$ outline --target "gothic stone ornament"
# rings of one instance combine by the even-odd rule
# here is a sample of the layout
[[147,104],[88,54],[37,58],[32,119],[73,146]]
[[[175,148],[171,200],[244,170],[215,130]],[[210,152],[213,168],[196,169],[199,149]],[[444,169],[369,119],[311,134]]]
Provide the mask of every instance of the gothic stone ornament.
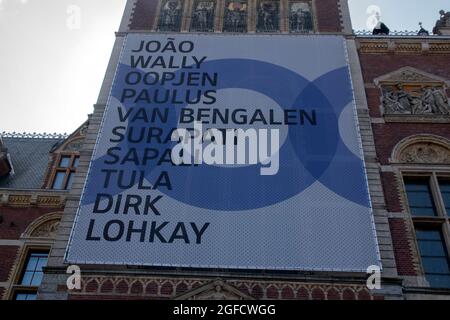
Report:
[[239,1],[227,0],[225,3],[224,19],[223,32],[230,32],[243,33],[247,31],[247,1]]
[[183,8],[181,0],[165,0],[162,5],[161,8],[158,27],[158,31],[168,31],[179,32],[181,28],[182,12],[182,8]]
[[444,12],[446,11],[442,10],[438,13],[440,13],[440,19],[438,20],[437,21],[435,26],[433,30],[433,33],[439,35],[450,35],[450,11],[448,12]]
[[450,164],[450,150],[440,145],[434,143],[420,142],[421,143],[416,143],[406,147],[401,153],[399,157],[399,161],[405,163],[416,163],[439,164]]
[[416,86],[407,86],[400,83],[396,85],[383,88],[383,105],[385,114],[398,114],[421,115],[450,115],[450,107],[449,102],[443,87],[421,86],[420,88]]
[[279,1],[260,1],[258,6],[257,29],[258,32],[279,32]]
[[313,30],[313,24],[311,6],[309,2],[300,2],[289,2],[289,25],[291,33],[304,33],[309,32]]
[[198,32],[210,32],[214,31],[215,3],[214,1],[206,1],[198,0],[194,2],[192,15],[191,26],[191,31]]

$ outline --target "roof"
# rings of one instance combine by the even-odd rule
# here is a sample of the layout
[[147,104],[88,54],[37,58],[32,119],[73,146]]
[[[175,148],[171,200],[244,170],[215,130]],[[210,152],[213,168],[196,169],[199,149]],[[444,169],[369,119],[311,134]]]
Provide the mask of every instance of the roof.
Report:
[[42,187],[49,160],[49,153],[54,147],[64,141],[64,137],[55,135],[51,136],[33,135],[3,135],[2,139],[5,146],[8,150],[12,164],[12,166],[15,174],[0,178],[0,188],[9,189],[39,189]]

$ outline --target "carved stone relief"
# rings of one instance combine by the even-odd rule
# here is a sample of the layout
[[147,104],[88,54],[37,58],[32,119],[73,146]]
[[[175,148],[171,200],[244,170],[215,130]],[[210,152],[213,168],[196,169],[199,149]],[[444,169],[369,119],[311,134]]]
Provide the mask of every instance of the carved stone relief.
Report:
[[42,224],[39,226],[34,230],[33,231],[30,236],[33,237],[53,238],[56,237],[60,221],[58,220],[52,220]]
[[386,76],[380,78],[375,81],[382,90],[382,102],[384,114],[389,115],[450,115],[450,104],[446,92],[446,85],[445,80],[431,75],[426,74],[412,68],[406,67]]
[[415,143],[404,148],[401,152],[398,160],[403,163],[440,164],[450,164],[450,150],[438,144],[433,143],[419,142],[420,143]]

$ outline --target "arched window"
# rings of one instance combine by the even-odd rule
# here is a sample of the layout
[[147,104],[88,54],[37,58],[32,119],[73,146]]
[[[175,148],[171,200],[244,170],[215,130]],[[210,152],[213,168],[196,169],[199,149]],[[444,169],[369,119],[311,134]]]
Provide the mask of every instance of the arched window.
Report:
[[424,275],[432,288],[450,288],[450,162],[450,141],[444,138],[430,135],[419,135],[402,140],[394,150],[391,160],[400,170],[402,176],[405,205],[411,216],[415,234],[417,247]]

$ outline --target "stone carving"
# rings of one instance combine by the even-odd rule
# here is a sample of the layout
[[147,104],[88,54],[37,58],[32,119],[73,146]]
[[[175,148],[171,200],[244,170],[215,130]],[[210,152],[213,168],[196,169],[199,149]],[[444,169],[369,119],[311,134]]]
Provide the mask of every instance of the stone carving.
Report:
[[237,32],[241,33],[247,31],[247,1],[239,1],[227,0],[225,4],[224,20],[223,31],[226,32]]
[[198,0],[194,4],[192,15],[191,26],[191,31],[202,32],[212,32],[214,29],[215,5],[215,1],[207,1]]
[[440,15],[440,19],[438,20],[437,21],[433,31],[434,34],[442,35],[446,35],[450,34],[450,12],[446,12],[442,9],[439,13]]
[[67,144],[64,149],[66,151],[81,151],[83,144],[83,139],[77,139]]
[[279,32],[279,1],[260,1],[258,6],[257,29],[258,32]]
[[450,164],[450,151],[449,149],[434,143],[420,142],[408,146],[401,152],[399,157],[399,161],[405,163],[417,163],[440,164]]
[[172,31],[176,32],[180,31],[181,27],[182,13],[182,8],[183,8],[181,0],[167,0],[162,3],[160,14],[158,28],[159,31]]
[[41,225],[34,230],[31,234],[32,237],[37,237],[52,238],[56,237],[59,225],[59,220],[51,220]]
[[313,29],[312,10],[309,2],[290,2],[289,7],[290,5],[289,12],[289,24],[291,33],[302,33],[312,31]]
[[450,107],[448,99],[445,92],[442,87],[421,86],[420,90],[406,90],[402,84],[397,84],[397,85],[389,87],[383,89],[383,105],[385,114],[399,114],[422,115],[430,114],[439,115],[450,115]]

